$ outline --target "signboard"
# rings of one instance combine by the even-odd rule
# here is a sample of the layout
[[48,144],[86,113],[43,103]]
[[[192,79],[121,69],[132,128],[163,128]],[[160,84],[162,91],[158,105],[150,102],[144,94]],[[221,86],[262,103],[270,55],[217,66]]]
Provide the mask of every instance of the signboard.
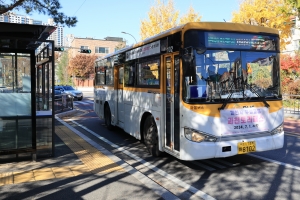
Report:
[[148,56],[160,53],[160,41],[156,41],[156,42],[151,43],[134,49],[126,52],[126,59],[124,60],[128,61],[131,60]]
[[241,34],[235,33],[213,32],[208,32],[207,31],[206,36],[207,47],[220,48],[246,49],[265,50],[272,50],[272,51],[276,50],[276,37],[272,36],[268,36],[253,34]]
[[233,109],[229,109],[221,110],[221,121],[223,125],[224,128],[220,129],[222,135],[232,135],[250,133],[268,131],[268,124],[267,120],[266,120],[269,114],[268,108],[264,107],[260,107],[258,108],[253,108]]

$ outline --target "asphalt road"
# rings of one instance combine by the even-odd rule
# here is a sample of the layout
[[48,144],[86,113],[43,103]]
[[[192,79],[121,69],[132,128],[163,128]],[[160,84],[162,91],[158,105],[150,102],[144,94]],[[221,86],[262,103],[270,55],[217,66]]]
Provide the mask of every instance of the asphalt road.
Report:
[[90,138],[95,141],[138,170],[177,196],[181,199],[222,199],[226,200],[233,199],[296,199],[300,199],[300,141],[300,129],[298,125],[300,121],[287,120],[285,129],[288,133],[285,136],[284,146],[282,149],[264,152],[219,159],[209,159],[205,160],[188,162],[179,160],[169,155],[165,155],[159,158],[153,158],[148,154],[144,145],[118,128],[112,131],[107,130],[102,119],[101,121],[92,110],[92,102],[86,99],[81,102],[75,103],[78,108],[86,110],[85,114],[70,121],[68,123],[73,126]]

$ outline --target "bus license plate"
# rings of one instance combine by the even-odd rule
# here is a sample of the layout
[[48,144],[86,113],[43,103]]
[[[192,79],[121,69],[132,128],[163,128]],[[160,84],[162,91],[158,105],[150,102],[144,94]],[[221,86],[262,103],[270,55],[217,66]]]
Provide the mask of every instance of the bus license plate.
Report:
[[256,145],[255,141],[251,141],[247,142],[239,142],[238,145],[238,154],[243,154],[251,152],[255,152],[256,150]]

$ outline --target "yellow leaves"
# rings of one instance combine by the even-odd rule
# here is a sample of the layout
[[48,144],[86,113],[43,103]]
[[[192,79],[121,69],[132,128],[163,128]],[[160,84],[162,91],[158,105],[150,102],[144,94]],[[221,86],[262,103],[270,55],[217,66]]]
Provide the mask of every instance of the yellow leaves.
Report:
[[284,0],[243,0],[240,5],[239,11],[233,12],[232,17],[233,15],[232,22],[242,23],[256,25],[273,28],[278,29],[280,33],[280,39],[281,50],[285,49],[286,45],[290,42],[287,39],[290,37],[291,29],[293,26],[290,20],[290,17],[293,12],[292,6]]
[[201,16],[197,13],[196,14],[194,10],[191,6],[190,8],[187,14],[186,14],[181,18],[179,23],[178,24],[179,11],[175,11],[173,0],[168,0],[168,2],[164,4],[164,1],[158,0],[156,0],[155,5],[151,7],[148,13],[148,19],[142,20],[141,21],[140,33],[142,40],[144,39],[160,33],[164,31],[174,27],[180,24],[191,22],[199,21],[201,20]]
[[197,12],[196,14],[192,6],[190,6],[188,13],[185,14],[180,20],[180,24],[184,24],[190,22],[197,22],[201,21],[202,16],[200,16]]

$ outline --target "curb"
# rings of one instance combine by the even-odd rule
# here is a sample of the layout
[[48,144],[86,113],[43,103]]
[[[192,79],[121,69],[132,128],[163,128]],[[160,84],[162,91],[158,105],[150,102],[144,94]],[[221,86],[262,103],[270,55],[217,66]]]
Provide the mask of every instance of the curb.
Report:
[[284,114],[284,118],[286,119],[287,118],[291,118],[296,120],[300,119],[300,115],[299,114],[285,113]]
[[76,114],[76,113],[80,111],[76,109],[74,109],[69,111],[68,111],[56,114],[55,115],[55,116],[60,118],[65,117]]

